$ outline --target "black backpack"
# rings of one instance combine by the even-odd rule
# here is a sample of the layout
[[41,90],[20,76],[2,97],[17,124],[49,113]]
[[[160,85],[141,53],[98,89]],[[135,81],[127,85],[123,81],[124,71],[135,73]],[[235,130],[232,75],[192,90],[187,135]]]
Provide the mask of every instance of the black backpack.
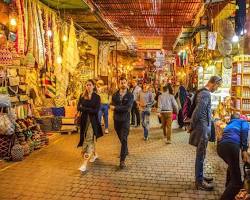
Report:
[[195,94],[193,98],[193,100],[190,106],[190,109],[188,109],[189,111],[188,115],[186,116],[191,119],[191,118],[196,106],[196,100],[199,93],[204,90],[208,90],[206,88],[202,88],[198,90]]

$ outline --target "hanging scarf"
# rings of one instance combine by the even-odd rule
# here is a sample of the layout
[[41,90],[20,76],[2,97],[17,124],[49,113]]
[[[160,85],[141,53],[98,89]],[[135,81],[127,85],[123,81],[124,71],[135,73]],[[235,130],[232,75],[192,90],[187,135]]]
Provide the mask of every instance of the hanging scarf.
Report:
[[69,32],[69,38],[67,50],[67,58],[65,65],[65,69],[71,73],[72,75],[75,70],[80,60],[79,55],[77,44],[76,34],[75,32],[75,28],[73,22],[72,18]]

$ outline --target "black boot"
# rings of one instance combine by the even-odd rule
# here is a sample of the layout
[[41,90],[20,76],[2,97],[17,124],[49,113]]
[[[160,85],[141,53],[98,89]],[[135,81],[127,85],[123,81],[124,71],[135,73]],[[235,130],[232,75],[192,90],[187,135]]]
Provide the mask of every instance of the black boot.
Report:
[[213,185],[206,182],[207,181],[204,181],[200,182],[196,182],[195,185],[197,190],[211,191],[215,188],[214,187]]

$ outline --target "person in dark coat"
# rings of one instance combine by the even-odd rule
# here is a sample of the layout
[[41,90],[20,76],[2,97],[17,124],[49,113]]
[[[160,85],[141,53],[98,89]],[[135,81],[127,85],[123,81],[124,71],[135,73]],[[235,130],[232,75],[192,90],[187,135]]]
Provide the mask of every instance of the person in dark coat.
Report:
[[127,138],[128,138],[130,126],[130,114],[132,106],[134,101],[134,97],[132,93],[128,91],[128,85],[127,80],[124,76],[120,78],[119,86],[119,90],[115,93],[113,94],[112,98],[112,102],[110,108],[115,111],[114,112],[114,127],[119,139],[121,144],[120,159],[120,163],[119,168],[122,169],[126,167],[125,162],[126,157],[128,154]]
[[212,76],[205,87],[197,91],[197,94],[194,100],[195,106],[192,114],[190,128],[190,133],[189,144],[190,144],[196,147],[195,175],[196,188],[200,190],[206,190],[208,191],[213,190],[213,185],[210,183],[214,180],[210,177],[205,177],[203,173],[204,161],[205,160],[207,144],[211,133],[211,92],[215,92],[222,83],[221,77],[217,76]]
[[98,119],[98,113],[101,105],[100,96],[94,92],[95,85],[93,80],[89,79],[86,83],[86,89],[84,93],[80,96],[77,108],[80,114],[80,140],[78,146],[78,147],[82,146],[82,153],[84,160],[82,166],[78,169],[82,172],[86,172],[87,166],[88,161],[93,162],[94,162],[97,157],[98,157],[96,152],[95,149],[95,140],[100,137],[103,136],[102,128],[99,120]]

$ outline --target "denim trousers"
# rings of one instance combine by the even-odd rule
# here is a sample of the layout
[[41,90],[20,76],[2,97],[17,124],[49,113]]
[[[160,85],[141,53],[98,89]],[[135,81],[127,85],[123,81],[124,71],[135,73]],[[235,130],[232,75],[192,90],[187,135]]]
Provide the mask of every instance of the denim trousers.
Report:
[[147,138],[148,136],[149,131],[150,117],[150,113],[147,111],[142,111],[141,114],[142,122],[142,126],[144,130],[144,138]]
[[196,182],[200,182],[200,184],[203,180],[204,172],[203,173],[204,164],[206,153],[207,146],[208,142],[208,139],[201,139],[199,143],[196,150],[196,154],[195,169],[195,174]]
[[108,104],[101,104],[101,105],[98,115],[99,122],[101,123],[102,117],[102,116],[104,117],[105,129],[108,129],[108,120],[109,106]]

